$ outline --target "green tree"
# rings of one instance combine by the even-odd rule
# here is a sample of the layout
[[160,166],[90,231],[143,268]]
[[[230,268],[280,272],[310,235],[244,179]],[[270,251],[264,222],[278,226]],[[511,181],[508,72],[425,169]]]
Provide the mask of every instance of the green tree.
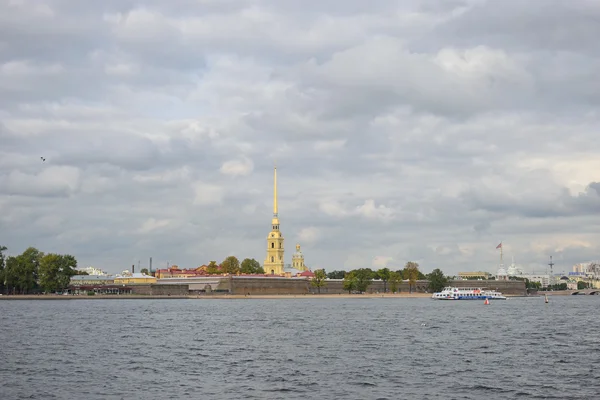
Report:
[[263,269],[258,261],[254,259],[245,258],[241,263],[240,272],[244,274],[264,274],[264,269]]
[[77,261],[74,256],[66,254],[68,255],[61,255],[61,264],[58,273],[58,277],[59,289],[64,289],[68,287],[70,283],[71,277],[75,275],[75,270],[77,267]]
[[356,278],[356,285],[355,289],[360,292],[365,292],[372,281],[375,273],[369,268],[362,268],[352,271]]
[[346,273],[343,279],[343,289],[348,291],[350,295],[352,291],[356,289],[358,283],[358,279],[353,271],[350,272]]
[[428,287],[432,292],[439,292],[448,285],[448,279],[439,268],[435,268],[430,274],[429,273],[427,278],[429,282]]
[[221,268],[223,273],[236,274],[240,271],[240,263],[238,259],[234,256],[228,256],[221,264]]
[[15,294],[19,287],[19,275],[20,273],[19,260],[14,256],[7,257],[5,262],[4,277],[4,283],[6,287],[6,292],[9,294]]
[[144,274],[149,275],[149,271],[148,268],[142,268],[140,271],[140,273]]
[[327,275],[324,269],[316,269],[314,273],[315,275],[311,281],[312,282],[310,282],[312,286],[317,288],[318,290],[319,295],[321,287],[325,286],[326,284]]
[[415,262],[410,261],[407,262],[403,271],[403,275],[404,279],[408,279],[409,283],[409,293],[412,293],[412,288],[416,285],[416,281],[420,278],[419,271],[419,264]]
[[387,292],[387,282],[389,281],[391,273],[391,272],[387,267],[385,268],[379,269],[377,272],[378,277],[383,281],[384,285],[384,293]]
[[587,282],[582,281],[578,281],[577,284],[577,288],[578,290],[587,289],[589,285],[588,284]]
[[39,265],[40,261],[44,254],[34,247],[28,247],[21,255],[17,256],[19,272],[18,285],[22,293],[25,294],[33,290],[37,286]]
[[33,247],[30,247],[21,254],[17,256],[11,256],[6,259],[3,273],[5,285],[10,293],[14,294],[18,292],[23,294],[28,293],[37,287],[39,262],[43,254]]
[[57,254],[47,254],[42,256],[40,260],[39,271],[39,284],[44,291],[49,292],[56,292],[58,289],[58,276],[59,260],[60,256]]
[[337,270],[327,274],[327,277],[330,279],[344,279],[345,275],[346,275],[346,271],[340,270],[342,271],[337,271]]
[[396,293],[399,289],[399,285],[402,279],[401,274],[398,272],[390,272],[389,280],[390,291],[391,289],[392,293]]
[[206,269],[207,274],[214,275],[219,274],[220,272],[220,266],[215,262],[217,261],[210,261]]
[[74,269],[77,265],[76,259],[70,255],[62,255],[50,253],[42,256],[39,265],[39,285],[47,292],[54,292],[63,290],[69,286],[71,277],[76,274]]

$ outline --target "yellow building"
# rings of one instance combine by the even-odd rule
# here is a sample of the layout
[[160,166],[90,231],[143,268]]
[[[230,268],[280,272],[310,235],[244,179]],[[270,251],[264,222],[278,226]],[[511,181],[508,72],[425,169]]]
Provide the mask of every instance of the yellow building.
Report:
[[153,276],[148,275],[141,273],[134,273],[129,275],[119,275],[115,276],[114,281],[115,284],[153,284],[157,282],[157,278]]
[[282,275],[284,272],[284,239],[280,231],[280,223],[278,218],[277,195],[277,179],[276,166],[274,169],[274,205],[272,223],[272,229],[267,238],[267,254],[263,267],[266,274]]
[[296,252],[293,254],[292,259],[292,268],[296,269],[300,271],[307,271],[308,269],[305,264],[304,261],[304,256],[301,251],[300,249],[300,245],[298,243],[296,246]]
[[458,275],[460,279],[489,279],[491,276],[491,274],[487,272],[483,272],[479,271],[477,272],[459,272]]

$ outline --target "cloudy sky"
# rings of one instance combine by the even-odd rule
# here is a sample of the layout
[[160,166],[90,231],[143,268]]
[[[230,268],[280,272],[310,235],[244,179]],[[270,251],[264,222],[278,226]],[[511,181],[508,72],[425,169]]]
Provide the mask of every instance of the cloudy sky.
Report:
[[272,167],[278,165],[281,228],[286,240],[286,263],[290,263],[295,243],[301,243],[309,267],[329,270],[388,266],[396,270],[408,260],[418,261],[426,273],[438,267],[448,274],[472,270],[496,271],[500,252],[494,247],[503,240],[507,260],[513,257],[527,271],[543,272],[551,254],[558,270],[570,270],[573,263],[600,258],[600,45],[600,3],[594,0],[505,0],[397,1],[331,0],[324,2],[225,0],[108,0],[100,2],[69,0],[0,0],[0,241],[15,255],[32,245],[46,252],[72,253],[82,266],[93,265],[115,273],[153,257],[153,267],[165,267],[167,262],[190,268],[231,255],[264,261],[272,211]]

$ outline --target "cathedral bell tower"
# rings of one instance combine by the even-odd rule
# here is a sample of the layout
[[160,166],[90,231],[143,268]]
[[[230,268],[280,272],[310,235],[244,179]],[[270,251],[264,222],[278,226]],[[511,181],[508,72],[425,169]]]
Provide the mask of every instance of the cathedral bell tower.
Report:
[[292,267],[300,271],[307,271],[308,269],[305,264],[304,261],[304,256],[301,251],[300,248],[300,244],[296,244],[296,252],[293,254],[292,259]]
[[274,169],[274,203],[272,223],[272,229],[267,238],[267,255],[264,264],[264,270],[266,274],[282,275],[284,272],[284,239],[280,231],[280,225],[278,217],[277,196],[277,177],[276,166]]

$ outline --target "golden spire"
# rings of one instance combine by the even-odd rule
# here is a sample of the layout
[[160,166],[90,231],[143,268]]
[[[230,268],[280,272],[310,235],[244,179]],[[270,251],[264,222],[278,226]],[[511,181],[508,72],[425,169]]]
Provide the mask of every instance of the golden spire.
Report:
[[274,217],[276,217],[278,216],[277,197],[277,177],[276,164],[274,167],[274,207],[273,211],[274,213]]

